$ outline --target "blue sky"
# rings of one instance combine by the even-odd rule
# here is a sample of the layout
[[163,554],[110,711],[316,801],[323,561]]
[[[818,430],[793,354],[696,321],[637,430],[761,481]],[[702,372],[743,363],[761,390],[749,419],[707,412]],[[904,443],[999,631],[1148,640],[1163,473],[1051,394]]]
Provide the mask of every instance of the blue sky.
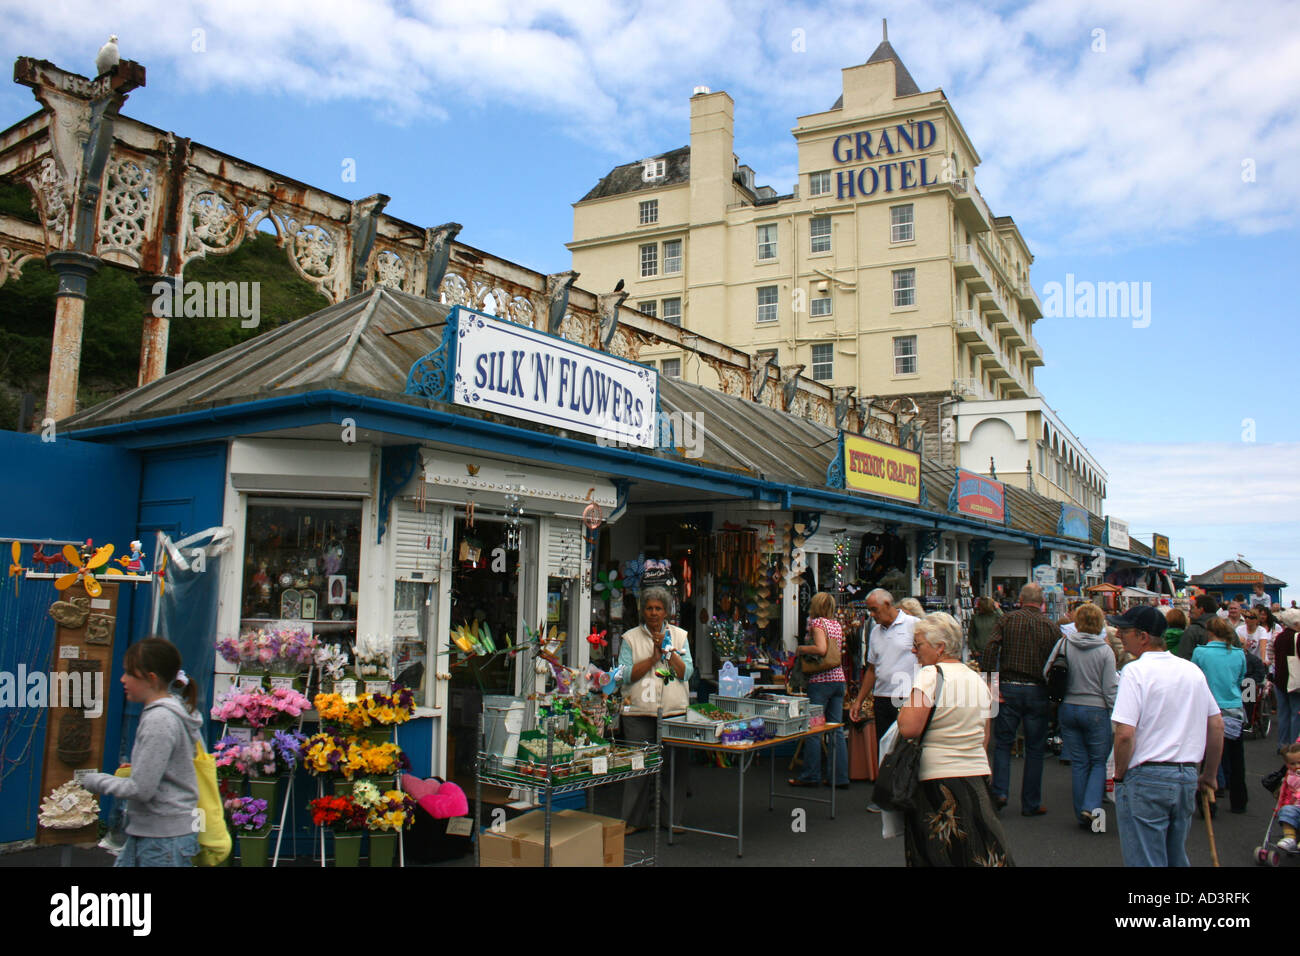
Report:
[[[130,96],[126,114],[352,199],[386,192],[391,213],[421,225],[463,222],[462,240],[543,272],[568,268],[573,203],[613,166],[689,143],[688,97],[696,84],[727,90],[736,101],[736,151],[762,182],[787,192],[795,180],[796,156],[790,129],[799,115],[827,109],[840,93],[840,68],[863,62],[880,40],[880,17],[889,17],[891,42],[922,89],[943,88],[983,159],[975,180],[995,214],[1014,216],[1036,256],[1031,279],[1041,295],[1052,281],[1150,283],[1149,325],[1122,318],[1044,318],[1034,327],[1048,363],[1035,377],[1041,393],[1110,474],[1108,511],[1128,520],[1134,532],[1165,532],[1194,571],[1238,554],[1293,584],[1287,596],[1300,596],[1300,428],[1295,422],[1300,336],[1294,281],[1300,253],[1300,2],[1264,2],[1232,17],[1212,2],[1034,2],[985,6],[931,1],[888,3],[577,2],[573,0],[481,0],[468,9],[420,0],[292,3],[281,0],[108,4],[78,0],[22,5],[0,0],[0,56],[33,55],[87,73],[104,38],[117,32],[123,56],[145,63],[150,84]],[[0,86],[0,127],[36,108],[27,88]],[[356,182],[340,177],[347,159],[356,160]]]

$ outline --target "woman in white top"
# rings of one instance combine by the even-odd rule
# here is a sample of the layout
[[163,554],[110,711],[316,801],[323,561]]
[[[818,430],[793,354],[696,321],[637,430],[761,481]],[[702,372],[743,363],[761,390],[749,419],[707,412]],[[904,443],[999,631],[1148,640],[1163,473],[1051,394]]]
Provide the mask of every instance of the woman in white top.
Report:
[[[999,821],[994,812],[989,785],[990,770],[986,750],[991,730],[991,696],[982,676],[961,662],[962,626],[948,613],[931,613],[915,626],[913,652],[921,665],[908,703],[898,712],[898,733],[906,739],[922,738],[919,785],[914,807],[905,814],[905,849],[907,866],[1013,866]],[[934,698],[940,669],[944,679],[936,702]],[[925,723],[934,707],[928,728]]]

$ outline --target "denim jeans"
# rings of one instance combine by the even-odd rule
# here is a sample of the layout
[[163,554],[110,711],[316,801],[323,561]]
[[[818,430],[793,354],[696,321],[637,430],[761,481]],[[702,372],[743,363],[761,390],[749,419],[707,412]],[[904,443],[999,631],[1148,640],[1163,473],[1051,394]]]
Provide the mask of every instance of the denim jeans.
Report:
[[173,837],[144,837],[128,835],[125,845],[119,853],[113,865],[117,867],[189,867],[192,859],[200,851],[196,833]]
[[1278,746],[1283,747],[1296,741],[1297,736],[1300,732],[1300,692],[1289,692],[1275,684],[1274,689],[1277,708]]
[[1008,798],[1010,772],[1010,752],[1023,719],[1026,755],[1021,794],[1022,812],[1031,812],[1042,806],[1041,785],[1049,717],[1048,699],[1045,685],[1013,684],[1001,682],[1001,692],[1003,699],[994,722],[994,749],[992,794],[1001,801]]
[[1122,780],[1116,783],[1116,812],[1124,866],[1185,867],[1190,866],[1185,846],[1194,808],[1198,769],[1194,767],[1143,764],[1129,769]]
[[[843,728],[838,728],[827,735],[805,738],[802,750],[803,770],[798,779],[805,782],[821,783],[826,775],[821,770],[821,743],[824,738],[835,749],[836,785],[849,784],[847,746]],[[840,681],[811,682],[808,687],[809,704],[823,705],[826,722],[831,723],[842,723],[845,686]]]
[[1062,703],[1058,712],[1063,744],[1071,768],[1073,805],[1076,817],[1102,807],[1106,773],[1106,766],[1112,740],[1112,731],[1109,713],[1104,707]]

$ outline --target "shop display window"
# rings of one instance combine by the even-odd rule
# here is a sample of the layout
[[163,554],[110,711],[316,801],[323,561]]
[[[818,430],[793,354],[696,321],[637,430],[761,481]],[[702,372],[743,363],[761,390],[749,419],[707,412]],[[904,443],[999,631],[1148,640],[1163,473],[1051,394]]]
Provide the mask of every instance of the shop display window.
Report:
[[258,498],[248,500],[245,532],[244,565],[241,592],[241,627],[251,628],[269,620],[310,622],[312,633],[324,643],[339,643],[350,652],[356,637],[360,547],[361,509],[360,502],[317,500]]

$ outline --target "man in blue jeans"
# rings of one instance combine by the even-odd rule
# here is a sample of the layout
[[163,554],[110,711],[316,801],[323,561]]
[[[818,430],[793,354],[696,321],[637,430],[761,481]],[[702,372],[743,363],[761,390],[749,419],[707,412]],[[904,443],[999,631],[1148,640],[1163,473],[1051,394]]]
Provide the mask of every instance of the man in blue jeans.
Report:
[[1061,630],[1043,613],[1044,599],[1041,587],[1030,583],[1020,590],[1020,608],[1003,616],[998,622],[981,658],[981,665],[985,671],[998,670],[1001,698],[994,724],[994,747],[991,788],[995,809],[999,811],[1008,803],[1010,768],[1010,751],[1023,721],[1026,758],[1021,794],[1021,811],[1024,816],[1040,816],[1048,811],[1042,806],[1041,785],[1049,718],[1047,691],[1043,671],[1049,655],[1061,636]]
[[1131,607],[1124,615],[1108,617],[1126,650],[1136,658],[1122,670],[1114,709],[1116,810],[1122,854],[1126,866],[1189,866],[1185,845],[1198,790],[1208,789],[1212,800],[1223,743],[1223,721],[1219,707],[1200,668],[1167,651],[1164,644],[1165,619],[1156,608],[1147,606]]

